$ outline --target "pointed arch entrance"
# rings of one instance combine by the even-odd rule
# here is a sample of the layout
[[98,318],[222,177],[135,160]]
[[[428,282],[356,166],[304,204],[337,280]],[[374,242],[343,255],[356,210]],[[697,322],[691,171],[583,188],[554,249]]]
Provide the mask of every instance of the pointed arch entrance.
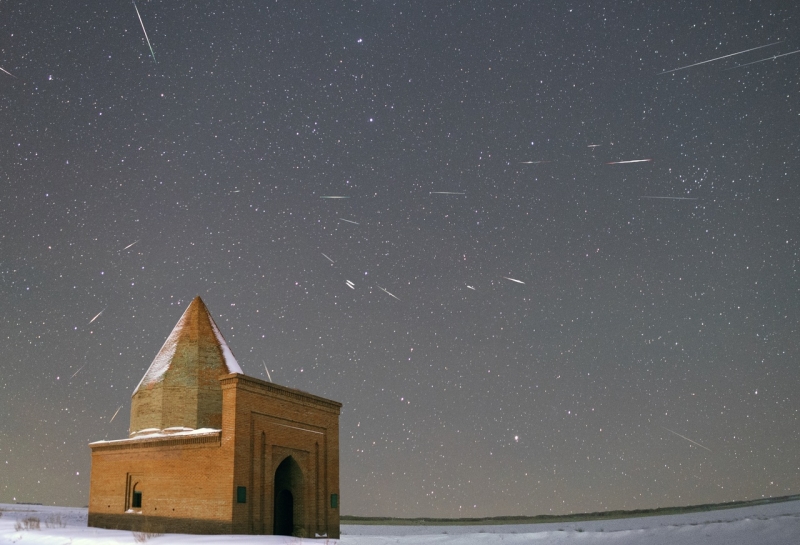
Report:
[[273,518],[274,524],[273,535],[294,535],[304,530],[303,475],[301,468],[292,456],[287,456],[279,465],[275,471],[274,484],[274,509]]

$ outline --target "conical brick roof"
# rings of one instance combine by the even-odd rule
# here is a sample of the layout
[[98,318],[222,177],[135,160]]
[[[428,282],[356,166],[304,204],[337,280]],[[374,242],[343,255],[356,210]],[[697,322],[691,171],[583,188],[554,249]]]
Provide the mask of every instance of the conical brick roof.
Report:
[[222,374],[242,373],[242,370],[232,353],[201,298],[197,296],[188,307],[168,337],[133,393],[142,388],[164,380],[166,374],[186,366],[186,359],[200,356],[199,352],[206,352],[205,356],[214,367],[218,367]]
[[168,428],[196,428],[217,426],[221,407],[220,377],[232,373],[244,374],[220,332],[202,299],[198,296],[190,304],[166,340],[132,395],[131,420],[131,434],[144,430],[162,430]]

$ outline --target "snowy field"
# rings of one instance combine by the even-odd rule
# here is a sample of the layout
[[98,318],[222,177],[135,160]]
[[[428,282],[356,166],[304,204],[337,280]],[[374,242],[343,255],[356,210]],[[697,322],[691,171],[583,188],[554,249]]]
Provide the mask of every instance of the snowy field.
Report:
[[[372,544],[489,545],[533,543],[538,545],[570,543],[624,545],[642,544],[667,545],[698,544],[727,545],[785,545],[800,544],[800,500],[769,505],[680,515],[584,522],[526,525],[452,526],[376,526],[342,525],[342,540],[327,540],[331,543],[362,545]],[[0,504],[0,544],[95,545],[129,544],[141,542],[143,537],[132,532],[87,528],[87,509]],[[158,545],[195,543],[202,544],[314,544],[326,543],[325,539],[305,539],[277,536],[207,536],[167,534],[146,539],[147,543]],[[15,530],[15,524],[28,517],[38,517],[40,530]]]

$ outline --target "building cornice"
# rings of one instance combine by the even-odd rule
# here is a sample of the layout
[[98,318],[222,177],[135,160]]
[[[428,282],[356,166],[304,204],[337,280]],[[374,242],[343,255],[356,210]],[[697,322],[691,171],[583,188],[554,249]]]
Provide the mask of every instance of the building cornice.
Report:
[[223,376],[219,379],[223,390],[230,388],[242,388],[252,392],[285,399],[320,408],[336,414],[340,413],[342,404],[338,402],[295,389],[283,386],[245,375],[235,373]]
[[137,437],[110,441],[101,441],[95,442],[88,444],[93,451],[104,451],[123,450],[142,449],[156,447],[181,446],[215,444],[218,446],[221,444],[221,430],[215,430],[206,433],[198,434],[198,433],[178,435],[165,435]]

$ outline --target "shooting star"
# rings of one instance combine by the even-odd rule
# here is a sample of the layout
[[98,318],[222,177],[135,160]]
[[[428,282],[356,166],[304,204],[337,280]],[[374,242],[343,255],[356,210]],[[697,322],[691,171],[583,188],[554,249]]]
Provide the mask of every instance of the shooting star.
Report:
[[342,218],[337,218],[341,221],[342,221],[357,225],[360,225],[360,223],[350,220]]
[[758,63],[764,62],[786,56],[795,54],[800,52],[800,49],[791,52],[773,56],[768,58],[758,60],[735,66],[722,71],[734,70],[733,69],[739,68]]
[[603,145],[594,144],[593,144],[586,146],[589,148],[593,148],[600,147]]
[[465,192],[459,192],[439,191],[431,191],[430,194],[452,195],[465,195]]
[[678,200],[698,200],[699,198],[680,197],[660,196],[640,196],[641,199],[655,199]]
[[351,197],[347,196],[329,195],[325,195],[327,196],[320,196],[321,199],[348,199]]
[[521,284],[525,284],[526,283],[520,280],[508,277],[501,277],[503,278],[510,281]]
[[623,164],[637,163],[646,162],[651,162],[653,161],[652,157],[647,159],[627,160],[621,161],[609,162],[605,163],[606,165]]
[[89,321],[87,325],[89,325],[95,321],[96,319],[100,317],[100,315],[109,307],[106,307],[102,310],[95,316]]
[[379,286],[377,286],[378,288],[390,296],[399,301],[401,300],[393,294],[391,293],[387,290]]
[[145,28],[140,14],[138,8],[133,0],[133,4],[140,22],[142,28],[149,48],[151,52],[152,57],[154,61],[154,63],[156,62],[152,46],[151,45],[150,41]]
[[549,163],[552,161],[548,161],[543,160],[539,161],[528,161],[520,162],[520,164],[536,164]]
[[18,78],[6,70],[4,68],[0,67],[0,71],[1,71],[10,76],[16,79],[18,79]]
[[138,240],[133,243],[130,244],[121,250],[119,251],[124,251],[130,248],[139,242],[141,240]]
[[87,364],[85,362],[84,365],[79,368],[70,378],[70,380],[76,376]]
[[269,382],[273,382],[272,380],[269,372],[265,362],[266,361],[262,360],[266,372],[269,380],[271,381]]
[[354,289],[354,283],[349,280],[346,280],[346,285],[352,289]]
[[321,253],[325,258],[333,264],[335,264],[335,261],[330,258],[330,257],[323,253]]
[[684,436],[670,429],[663,426],[661,426],[664,430],[668,431],[694,444],[712,453],[711,449],[708,448],[687,437]]
[[470,285],[466,285],[467,288],[472,290],[475,291],[475,287],[474,287]]
[[109,424],[111,423],[122,408],[123,407],[122,405],[118,407],[118,408],[115,412],[111,419],[109,420]]
[[685,66],[680,67],[662,72],[656,75],[660,75],[686,69],[708,63],[727,58],[745,53],[767,47],[781,43],[780,41],[764,45],[753,48],[730,54],[700,62]]

